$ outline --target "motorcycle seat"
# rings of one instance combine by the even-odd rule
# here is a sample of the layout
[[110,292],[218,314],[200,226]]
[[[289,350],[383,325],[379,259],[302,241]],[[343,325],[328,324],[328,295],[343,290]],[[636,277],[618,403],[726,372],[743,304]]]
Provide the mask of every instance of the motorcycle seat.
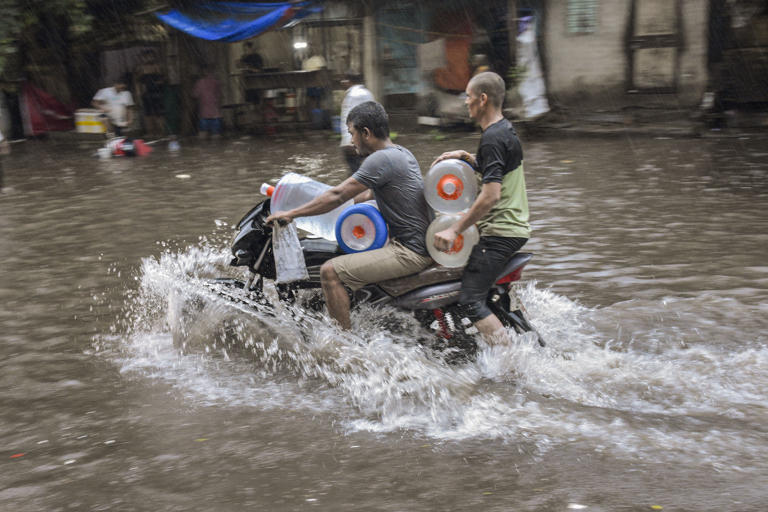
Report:
[[[514,254],[507,263],[494,282],[498,282],[505,277],[528,264],[528,263],[532,258],[534,254],[530,253],[519,252]],[[519,279],[519,276],[514,279],[510,279],[515,280]]]
[[[397,297],[421,287],[433,284],[460,280],[464,271],[464,267],[445,267],[435,263],[435,264],[418,273],[377,283],[379,287],[392,296]],[[496,282],[527,264],[532,258],[532,253],[522,253],[518,252],[512,256],[494,282]]]
[[460,280],[463,273],[464,267],[458,267],[452,268],[443,266],[436,263],[418,273],[398,278],[392,279],[378,283],[379,287],[392,296],[397,297],[417,288],[437,283]]

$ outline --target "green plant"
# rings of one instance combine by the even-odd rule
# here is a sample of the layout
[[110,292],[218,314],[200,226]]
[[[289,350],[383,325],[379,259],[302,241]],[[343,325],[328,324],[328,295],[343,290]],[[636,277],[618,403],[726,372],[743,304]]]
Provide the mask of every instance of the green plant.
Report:
[[436,141],[441,141],[445,139],[445,135],[439,130],[435,129],[431,129],[429,133],[432,139]]
[[[12,58],[21,51],[23,46],[30,44],[42,44],[36,40],[42,37],[46,39],[45,45],[55,44],[57,51],[60,55],[65,55],[67,50],[57,45],[71,45],[79,39],[89,36],[94,24],[94,16],[91,10],[98,9],[100,4],[83,0],[0,0],[0,77],[5,73]],[[101,9],[108,7],[105,2]]]

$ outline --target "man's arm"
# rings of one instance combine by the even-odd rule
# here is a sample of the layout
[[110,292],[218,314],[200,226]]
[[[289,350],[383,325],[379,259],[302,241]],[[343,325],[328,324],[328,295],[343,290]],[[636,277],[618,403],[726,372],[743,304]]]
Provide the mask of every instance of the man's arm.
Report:
[[[483,176],[484,182],[479,194],[466,214],[449,228],[435,234],[433,243],[438,250],[448,251],[459,234],[474,224],[490,211],[493,206],[500,200],[501,196],[504,162],[503,148],[497,144],[482,145],[479,150],[483,155]],[[472,158],[474,162],[469,162],[476,164],[476,160]]]
[[372,200],[375,198],[372,189],[368,189],[355,196],[354,199],[355,204],[356,204]]
[[99,89],[95,94],[92,100],[92,106],[100,110],[105,111],[107,104],[106,100],[106,96],[103,89]]
[[94,98],[91,103],[93,107],[103,112],[106,111],[106,102],[102,100]]
[[430,166],[430,168],[439,162],[443,160],[450,159],[456,159],[463,160],[470,164],[472,167],[476,168],[477,164],[475,156],[463,150],[457,150],[444,153],[434,160]]
[[346,201],[366,191],[367,187],[353,178],[350,177],[339,185],[328,190],[308,203],[297,208],[284,212],[274,213],[267,218],[265,222],[281,221],[290,222],[295,218],[322,214],[332,210],[340,206]]
[[483,183],[480,193],[468,211],[455,223],[450,227],[442,231],[435,234],[434,240],[434,244],[437,249],[443,251],[448,251],[452,246],[457,236],[479,220],[490,211],[493,206],[497,203],[501,196],[501,183],[495,182]]

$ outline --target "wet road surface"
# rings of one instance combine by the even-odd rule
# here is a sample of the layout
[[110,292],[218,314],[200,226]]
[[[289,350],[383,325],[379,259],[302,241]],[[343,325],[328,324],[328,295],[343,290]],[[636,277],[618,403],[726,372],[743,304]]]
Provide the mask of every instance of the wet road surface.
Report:
[[[180,153],[170,153],[162,144],[146,159],[93,159],[97,143],[26,142],[4,161],[6,190],[0,196],[0,440],[0,508],[22,510],[573,510],[724,510],[757,511],[766,508],[768,472],[768,264],[768,153],[763,137],[709,140],[553,138],[524,141],[526,175],[535,236],[525,248],[535,253],[520,291],[533,322],[550,343],[544,350],[522,335],[512,347],[482,350],[475,362],[447,366],[412,343],[409,336],[380,329],[383,312],[364,310],[354,315],[355,332],[342,333],[320,321],[304,334],[286,317],[268,318],[213,302],[202,312],[188,352],[174,349],[172,331],[184,304],[200,293],[200,278],[239,273],[226,267],[231,225],[257,201],[259,185],[292,170],[334,185],[346,175],[335,138],[315,132],[304,137],[183,143]],[[401,135],[397,141],[413,150],[424,170],[437,154],[459,148],[475,151],[477,135],[454,133],[438,140],[431,134]],[[212,329],[225,318],[239,326],[225,347]]]

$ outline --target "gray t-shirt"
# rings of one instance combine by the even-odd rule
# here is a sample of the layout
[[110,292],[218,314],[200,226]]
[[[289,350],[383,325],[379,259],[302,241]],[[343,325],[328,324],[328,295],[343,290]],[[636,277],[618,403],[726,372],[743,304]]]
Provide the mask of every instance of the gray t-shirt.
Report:
[[426,231],[433,217],[424,196],[424,185],[419,165],[412,153],[402,146],[395,145],[374,152],[367,157],[352,177],[373,191],[379,209],[388,227],[390,238],[396,240],[406,247],[421,255],[428,256],[425,243]]

